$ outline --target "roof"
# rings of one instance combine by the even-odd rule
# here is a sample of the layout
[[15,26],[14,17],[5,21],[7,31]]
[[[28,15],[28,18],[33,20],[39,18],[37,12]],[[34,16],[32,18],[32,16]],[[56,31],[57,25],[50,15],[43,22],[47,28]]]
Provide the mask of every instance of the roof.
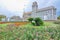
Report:
[[23,14],[31,14],[33,12],[26,12]]
[[49,6],[49,7],[42,8],[37,10],[38,11],[42,11],[50,9],[55,9],[55,10],[57,9],[53,6]]
[[11,19],[23,19],[19,17],[21,16],[12,16]]
[[[40,11],[44,11],[50,9],[55,9],[55,10],[57,9],[53,6],[49,6],[49,7],[42,8],[37,10],[37,12]],[[25,12],[24,15],[29,14],[33,13],[31,12],[33,11],[29,12]]]

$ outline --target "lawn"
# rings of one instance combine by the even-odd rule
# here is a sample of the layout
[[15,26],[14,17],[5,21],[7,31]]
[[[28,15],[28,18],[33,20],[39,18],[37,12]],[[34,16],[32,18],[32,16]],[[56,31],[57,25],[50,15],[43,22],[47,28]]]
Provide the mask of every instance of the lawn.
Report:
[[59,24],[55,24],[52,22],[44,22],[44,25],[42,26],[34,26],[30,23],[29,23],[25,25],[20,25],[19,27],[11,26],[6,26],[9,24],[0,24],[0,40],[60,40],[60,24],[58,25]]

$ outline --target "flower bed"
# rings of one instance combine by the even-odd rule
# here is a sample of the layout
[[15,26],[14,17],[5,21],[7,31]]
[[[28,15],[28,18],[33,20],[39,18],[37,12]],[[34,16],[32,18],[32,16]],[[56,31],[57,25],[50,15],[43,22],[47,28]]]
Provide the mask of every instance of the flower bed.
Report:
[[16,22],[14,23],[16,26],[23,25],[24,25],[28,23],[29,22]]
[[8,24],[9,25],[14,24],[16,26],[24,25],[30,23],[28,22],[0,22],[0,24]]

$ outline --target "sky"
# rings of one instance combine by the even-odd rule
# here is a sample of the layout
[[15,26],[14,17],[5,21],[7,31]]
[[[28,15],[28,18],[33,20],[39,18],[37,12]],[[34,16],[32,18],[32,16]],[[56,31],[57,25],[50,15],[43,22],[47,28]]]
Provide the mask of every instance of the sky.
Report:
[[32,3],[35,1],[37,1],[39,9],[42,8],[50,6],[55,6],[57,9],[56,13],[58,17],[59,14],[60,16],[60,0],[0,0],[0,15],[6,15],[8,17],[14,16],[14,15],[22,17],[23,15],[24,10],[26,12],[32,11]]

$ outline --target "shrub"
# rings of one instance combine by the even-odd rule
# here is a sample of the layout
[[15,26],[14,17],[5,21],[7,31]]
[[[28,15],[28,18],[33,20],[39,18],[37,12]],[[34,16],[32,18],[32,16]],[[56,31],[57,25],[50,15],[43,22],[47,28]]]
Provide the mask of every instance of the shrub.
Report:
[[32,22],[33,20],[33,18],[28,18],[28,21]]
[[42,19],[38,18],[35,18],[34,20],[36,24],[36,26],[44,25],[43,24],[43,23]]
[[32,21],[32,25],[35,25],[35,21]]
[[55,21],[54,24],[60,24],[60,21]]
[[29,18],[28,21],[30,21],[32,24],[33,25],[39,26],[44,24],[43,23],[42,19],[41,19],[37,17],[38,18],[32,19],[34,18]]
[[60,19],[60,16],[56,17],[59,19]]

